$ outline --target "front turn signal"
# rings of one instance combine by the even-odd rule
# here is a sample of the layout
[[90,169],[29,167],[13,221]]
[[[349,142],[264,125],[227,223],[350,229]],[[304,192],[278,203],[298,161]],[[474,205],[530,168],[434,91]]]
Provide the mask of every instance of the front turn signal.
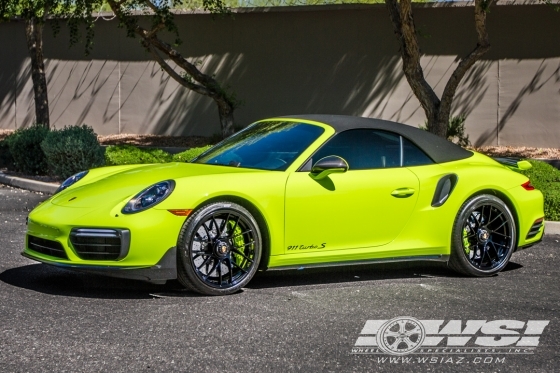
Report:
[[177,216],[189,216],[192,211],[192,209],[169,209],[168,211],[173,214]]

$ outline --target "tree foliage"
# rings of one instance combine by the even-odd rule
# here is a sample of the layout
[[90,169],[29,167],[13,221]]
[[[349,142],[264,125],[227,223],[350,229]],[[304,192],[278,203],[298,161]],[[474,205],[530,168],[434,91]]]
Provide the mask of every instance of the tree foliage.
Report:
[[70,30],[70,44],[75,44],[80,39],[79,26],[82,21],[86,26],[86,54],[91,49],[93,36],[93,19],[91,15],[94,6],[101,4],[98,0],[77,1],[69,0],[1,0],[0,5],[0,21],[7,22],[17,20],[24,20],[28,52],[31,60],[31,75],[33,83],[36,123],[49,129],[50,125],[49,104],[47,90],[47,85],[43,53],[43,30],[47,19],[52,19],[55,35],[59,30],[59,18],[66,18],[67,23]]
[[[0,21],[12,21],[16,20],[33,21],[40,25],[44,25],[48,19],[56,36],[60,30],[60,23],[63,19],[69,29],[70,33],[70,45],[74,45],[84,38],[86,49],[86,55],[90,52],[93,45],[94,27],[94,19],[92,15],[94,11],[101,9],[106,2],[103,0],[2,0],[0,3]],[[85,29],[85,35],[82,35],[82,25]]]
[[[211,75],[204,73],[191,61],[180,53],[176,47],[182,43],[174,17],[173,9],[185,7],[190,3],[186,0],[25,0],[3,0],[0,4],[0,20],[24,19],[26,25],[26,33],[29,52],[32,63],[32,75],[34,91],[37,123],[49,128],[49,116],[47,86],[43,55],[43,28],[46,21],[50,19],[56,35],[59,31],[61,19],[66,22],[70,32],[70,45],[76,44],[83,38],[85,42],[85,50],[87,55],[93,46],[94,26],[93,12],[103,8],[112,10],[118,19],[120,26],[125,28],[128,36],[140,38],[142,44],[164,71],[181,85],[195,92],[212,98],[217,105],[223,137],[227,137],[234,132],[233,112],[241,103],[227,86],[223,86]],[[201,0],[202,8],[215,14],[228,14],[229,10],[222,0]],[[150,18],[149,26],[140,23],[139,14]],[[159,34],[163,31],[168,31],[164,36],[173,35],[174,40],[166,41]],[[80,32],[80,24],[85,25],[85,37]]]

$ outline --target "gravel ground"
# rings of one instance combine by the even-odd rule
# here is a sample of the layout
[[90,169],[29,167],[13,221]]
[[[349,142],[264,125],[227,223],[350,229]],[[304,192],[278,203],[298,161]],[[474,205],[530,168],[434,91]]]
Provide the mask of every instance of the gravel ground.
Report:
[[98,136],[99,142],[103,145],[123,145],[123,144],[144,146],[165,147],[199,147],[214,143],[216,139],[198,136],[172,136],[150,135],[119,134],[121,135]]
[[471,148],[471,149],[490,156],[509,157],[515,157],[537,159],[560,159],[560,149],[556,148],[541,148],[523,147],[501,146],[483,146],[485,147]]

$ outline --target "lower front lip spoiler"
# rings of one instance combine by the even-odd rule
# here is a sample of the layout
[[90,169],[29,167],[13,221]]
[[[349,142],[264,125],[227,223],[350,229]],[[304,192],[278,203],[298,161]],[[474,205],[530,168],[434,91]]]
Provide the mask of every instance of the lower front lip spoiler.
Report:
[[165,254],[158,263],[152,266],[138,266],[128,267],[106,266],[90,265],[67,263],[62,263],[41,258],[36,257],[26,252],[20,253],[25,257],[46,264],[55,266],[61,268],[76,271],[114,277],[147,281],[152,283],[163,284],[168,280],[172,280],[177,278],[176,256],[176,247],[171,247]]

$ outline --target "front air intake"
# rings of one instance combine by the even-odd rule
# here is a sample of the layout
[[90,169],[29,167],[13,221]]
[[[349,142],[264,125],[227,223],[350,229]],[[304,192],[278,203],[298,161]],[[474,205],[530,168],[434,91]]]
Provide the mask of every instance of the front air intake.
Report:
[[70,241],[78,257],[85,260],[97,260],[101,261],[110,260],[119,260],[125,257],[128,253],[130,242],[130,231],[123,229],[112,229],[74,228],[71,232],[70,237]]
[[30,250],[43,254],[63,259],[68,259],[67,255],[61,243],[29,235],[27,237],[27,245]]

